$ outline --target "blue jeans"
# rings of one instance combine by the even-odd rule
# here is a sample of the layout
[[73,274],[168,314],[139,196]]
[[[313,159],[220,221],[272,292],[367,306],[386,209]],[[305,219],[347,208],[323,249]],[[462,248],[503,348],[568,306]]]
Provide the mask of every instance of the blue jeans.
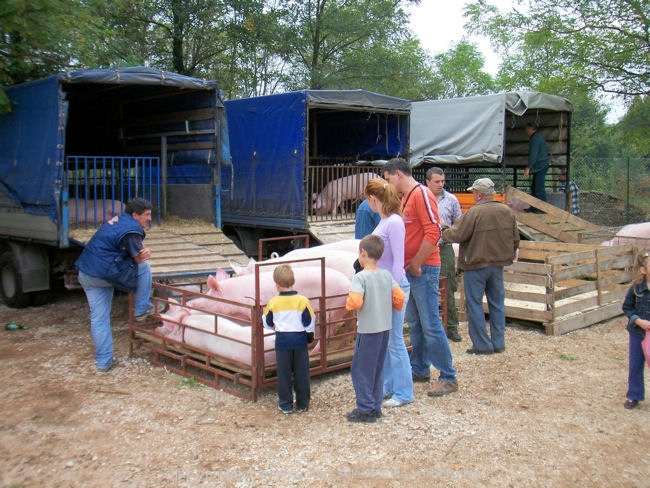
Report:
[[[114,290],[111,284],[100,278],[90,276],[79,270],[78,279],[84,290],[89,304],[90,312],[90,318],[91,336],[95,346],[95,360],[98,368],[105,368],[111,366],[114,350],[110,319],[112,301]],[[135,296],[134,312],[136,316],[145,313],[153,306],[150,297],[152,285],[150,264],[145,261],[138,264],[138,286]]]
[[[463,275],[463,281],[468,319],[468,329],[474,348],[480,351],[492,351],[496,348],[500,349],[505,347],[505,293],[503,277],[503,266],[490,266],[476,270],[464,270]],[[490,327],[490,336],[487,332],[485,316],[483,309],[482,301],[484,293],[487,299]]]
[[431,364],[440,371],[439,379],[445,381],[456,381],[456,371],[453,366],[450,348],[439,314],[438,285],[440,266],[422,266],[421,276],[415,276],[408,272],[406,274],[411,287],[411,291],[405,314],[405,320],[410,328],[410,335],[412,350],[410,358],[412,373],[421,376],[429,377]]
[[400,286],[405,295],[405,300],[404,305],[401,310],[392,310],[392,327],[389,334],[389,339],[384,366],[384,396],[389,395],[402,403],[408,403],[414,401],[414,395],[410,361],[403,335],[404,325],[404,317],[407,303],[410,293],[410,286],[406,276],[400,281]]
[[628,388],[626,397],[631,400],[643,401],[645,392],[644,385],[644,370],[646,362],[641,343],[644,339],[629,333],[629,360],[628,383]]

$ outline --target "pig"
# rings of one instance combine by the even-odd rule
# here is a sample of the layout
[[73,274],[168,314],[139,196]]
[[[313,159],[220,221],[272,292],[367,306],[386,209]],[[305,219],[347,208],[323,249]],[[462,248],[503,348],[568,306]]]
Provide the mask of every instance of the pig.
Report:
[[[297,249],[288,253],[281,257],[274,258],[260,262],[260,264],[279,263],[297,259],[305,259],[321,257],[325,257],[325,266],[339,271],[351,280],[354,274],[354,269],[353,264],[358,255],[345,251],[325,248],[321,245],[310,248]],[[256,262],[252,257],[246,267],[242,267],[231,265],[236,275],[254,274]],[[320,265],[320,261],[303,261],[290,263],[292,268],[305,267],[316,267]],[[271,266],[259,266],[260,273],[272,272],[277,265]]]
[[378,178],[377,173],[367,172],[365,173],[355,174],[332,180],[326,184],[320,194],[313,194],[313,208],[316,214],[320,216],[330,213],[332,216],[336,216],[338,209],[343,210],[343,203],[347,200],[362,200],[365,186],[371,179]]
[[94,200],[72,199],[68,201],[69,224],[81,224],[79,223],[95,224],[102,223],[109,220],[115,216],[120,215],[123,211],[124,205],[121,201],[108,199],[104,200]]
[[[177,324],[172,331],[158,327],[155,332],[158,335],[165,336],[169,339],[182,343],[196,349],[217,355],[223,358],[251,366],[251,358],[252,328],[250,324],[240,323],[217,315],[194,312],[183,317],[181,323],[187,327]],[[274,331],[264,329],[264,361],[265,365],[275,364]]]
[[[188,300],[187,305],[192,310],[211,312],[226,315],[234,320],[251,321],[250,309],[242,305],[253,305],[255,297],[255,274],[227,278],[226,272],[221,272],[216,276],[208,276],[208,290],[205,297]],[[345,302],[350,286],[350,280],[339,271],[325,267],[325,278],[328,314],[328,322],[338,320],[347,315],[345,308]],[[294,273],[296,282],[294,289],[309,298],[315,311],[320,309],[319,298],[321,294],[321,268],[317,266],[295,268]],[[260,273],[260,304],[264,305],[274,296],[278,293],[271,273]],[[224,300],[215,300],[209,297],[216,297]]]
[[621,228],[612,239],[601,243],[604,246],[612,246],[626,244],[632,244],[639,249],[650,249],[650,222],[645,222],[641,223],[629,224]]

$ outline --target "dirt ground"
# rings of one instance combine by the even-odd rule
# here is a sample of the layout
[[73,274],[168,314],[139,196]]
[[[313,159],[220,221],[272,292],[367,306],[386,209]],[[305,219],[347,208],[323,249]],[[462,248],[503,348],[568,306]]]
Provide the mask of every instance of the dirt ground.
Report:
[[[0,487],[187,487],[210,486],[247,487],[267,486],[324,487],[355,486],[512,486],[605,486],[648,487],[650,468],[646,454],[650,441],[650,405],[646,402],[631,412],[622,408],[627,381],[627,335],[622,317],[559,337],[547,336],[539,329],[511,323],[507,330],[505,354],[475,357],[464,353],[469,346],[465,324],[461,324],[462,343],[451,343],[460,388],[457,393],[436,399],[426,396],[427,384],[416,383],[416,402],[398,409],[384,409],[384,416],[377,424],[350,424],[343,416],[354,407],[354,395],[348,370],[312,380],[313,397],[310,412],[285,416],[278,411],[275,391],[266,391],[256,404],[204,386],[151,365],[146,354],[129,358],[126,296],[115,297],[112,322],[120,366],[106,374],[96,373],[85,298],[82,292],[62,292],[44,307],[15,310],[0,304],[0,387],[2,402],[0,421]],[[12,331],[4,329],[11,321],[28,328]]]

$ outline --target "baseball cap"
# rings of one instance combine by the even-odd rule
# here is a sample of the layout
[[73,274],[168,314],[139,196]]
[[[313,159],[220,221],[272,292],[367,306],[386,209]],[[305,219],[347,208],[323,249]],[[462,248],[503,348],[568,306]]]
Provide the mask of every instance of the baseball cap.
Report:
[[494,185],[493,181],[489,178],[481,178],[474,181],[473,185],[466,190],[471,191],[476,190],[483,194],[488,195],[494,193]]

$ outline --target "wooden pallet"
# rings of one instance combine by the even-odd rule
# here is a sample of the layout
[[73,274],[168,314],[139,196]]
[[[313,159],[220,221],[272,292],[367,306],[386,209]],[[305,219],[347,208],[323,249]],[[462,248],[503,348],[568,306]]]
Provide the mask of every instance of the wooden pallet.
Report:
[[515,212],[521,234],[530,240],[541,241],[557,241],[569,243],[581,243],[581,233],[597,231],[602,227],[591,223],[557,207],[534,197],[509,185],[506,190],[506,202],[510,202],[514,198],[543,213],[521,212]]

